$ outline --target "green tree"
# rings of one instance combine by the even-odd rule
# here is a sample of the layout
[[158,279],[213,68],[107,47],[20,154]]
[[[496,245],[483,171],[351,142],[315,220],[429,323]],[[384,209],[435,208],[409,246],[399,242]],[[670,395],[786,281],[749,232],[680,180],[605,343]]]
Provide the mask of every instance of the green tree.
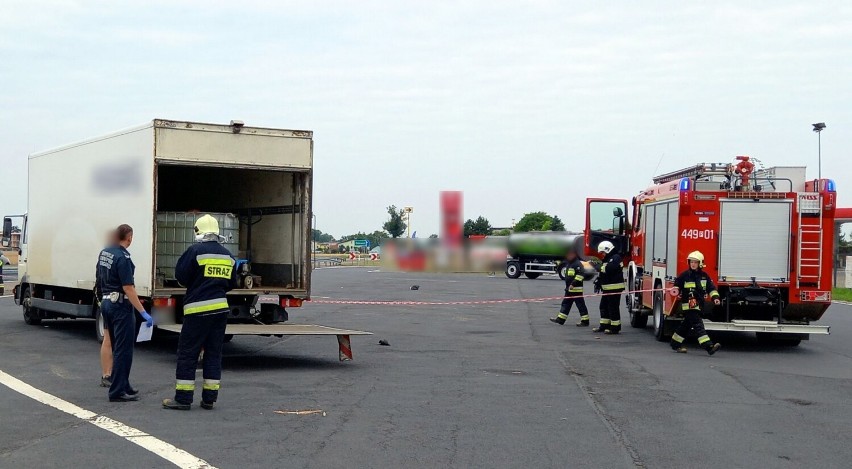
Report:
[[386,208],[390,217],[388,221],[384,223],[383,228],[393,238],[397,238],[405,232],[407,225],[403,220],[404,218],[404,211],[401,209],[397,209],[395,205],[392,205]]
[[330,234],[324,233],[320,230],[312,229],[312,233],[313,241],[323,243],[331,242],[334,241],[334,237]]
[[558,216],[551,216],[545,212],[532,212],[524,215],[519,222],[515,225],[514,230],[516,232],[543,231],[565,231],[565,225]]
[[564,224],[559,218],[559,217],[554,215],[551,220],[551,224],[550,229],[552,231],[565,231],[566,229]]
[[549,224],[547,230],[552,223],[552,218],[546,212],[532,212],[524,215],[521,219],[514,227],[514,232],[544,231],[545,224]]
[[490,222],[485,218],[483,216],[479,216],[476,220],[469,219],[465,222],[463,226],[464,230],[463,234],[466,238],[471,235],[490,235],[492,230]]
[[511,234],[510,230],[506,229],[502,229],[504,230],[501,230],[494,232],[493,233],[494,236],[508,236]]
[[385,232],[376,230],[372,234],[368,234],[361,232],[356,233],[350,235],[342,236],[339,243],[344,243],[351,240],[357,240],[364,239],[370,242],[370,248],[378,246],[382,243],[382,241],[389,238],[389,234]]

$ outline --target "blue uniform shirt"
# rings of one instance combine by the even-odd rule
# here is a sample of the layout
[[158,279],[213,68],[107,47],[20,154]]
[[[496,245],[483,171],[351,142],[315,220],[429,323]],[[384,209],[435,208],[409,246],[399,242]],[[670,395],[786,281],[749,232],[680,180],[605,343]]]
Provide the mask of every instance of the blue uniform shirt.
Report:
[[123,246],[112,246],[102,250],[99,256],[97,271],[97,275],[101,292],[104,295],[114,292],[118,292],[123,293],[123,286],[128,285],[134,285],[134,278],[135,266],[131,259],[130,253]]

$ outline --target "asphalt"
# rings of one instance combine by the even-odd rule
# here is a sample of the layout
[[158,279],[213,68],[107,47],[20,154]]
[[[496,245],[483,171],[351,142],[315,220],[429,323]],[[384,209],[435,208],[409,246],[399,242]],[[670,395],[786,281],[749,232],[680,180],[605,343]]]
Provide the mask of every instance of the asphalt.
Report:
[[[797,347],[766,347],[747,334],[716,334],[724,349],[711,358],[692,343],[688,354],[676,354],[653,338],[650,330],[626,328],[620,336],[599,336],[586,329],[552,324],[547,319],[558,308],[557,301],[455,306],[388,306],[312,304],[291,312],[292,322],[372,331],[376,335],[351,338],[355,361],[339,363],[334,337],[238,337],[226,346],[220,401],[216,410],[168,411],[159,408],[159,400],[172,394],[176,337],[165,333],[136,349],[131,382],[142,391],[142,402],[109,404],[99,382],[98,348],[92,321],[44,321],[41,326],[25,326],[19,308],[5,298],[0,301],[0,369],[42,390],[153,435],[219,467],[587,467],[615,468],[634,467],[850,467],[852,421],[852,307],[834,304],[821,322],[832,326],[832,335],[815,337]],[[169,467],[165,461],[134,444],[0,385],[0,467]],[[445,301],[544,297],[560,295],[562,286],[556,277],[511,280],[504,277],[377,272],[364,268],[331,268],[314,271],[314,299]],[[321,410],[309,415],[279,414],[274,411]],[[589,303],[595,319],[597,300]]]

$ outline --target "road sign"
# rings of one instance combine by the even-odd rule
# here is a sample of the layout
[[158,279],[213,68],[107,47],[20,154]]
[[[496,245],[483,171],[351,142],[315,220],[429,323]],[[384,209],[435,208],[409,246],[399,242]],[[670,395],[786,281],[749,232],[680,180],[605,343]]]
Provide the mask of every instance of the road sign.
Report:
[[370,244],[369,240],[356,240],[358,239],[354,240],[354,246],[359,247],[368,247],[371,245]]
[[350,252],[349,255],[349,259],[351,260],[355,260],[356,256],[354,252]]
[[378,260],[379,255],[376,253],[371,253],[370,256],[370,260],[373,261]]

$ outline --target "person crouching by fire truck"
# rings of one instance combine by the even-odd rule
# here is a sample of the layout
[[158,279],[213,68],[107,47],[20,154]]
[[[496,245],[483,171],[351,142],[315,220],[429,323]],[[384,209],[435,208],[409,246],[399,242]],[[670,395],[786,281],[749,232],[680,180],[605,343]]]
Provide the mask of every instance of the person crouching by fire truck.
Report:
[[596,281],[602,293],[600,309],[601,313],[600,326],[592,331],[608,334],[618,334],[621,329],[620,309],[621,295],[625,288],[622,259],[611,242],[603,241],[598,246],[598,253],[603,256],[603,261],[598,279]]
[[572,249],[566,256],[567,264],[566,268],[565,281],[566,282],[565,295],[558,314],[556,318],[550,318],[550,321],[562,325],[564,325],[572,306],[576,303],[580,317],[580,321],[575,325],[579,327],[585,327],[589,326],[589,317],[588,310],[583,297],[583,282],[584,280],[582,263],[576,253]]
[[693,332],[697,335],[699,345],[705,349],[709,355],[712,355],[722,347],[719,343],[713,343],[707,334],[701,316],[701,312],[704,306],[705,295],[709,295],[716,306],[720,304],[719,294],[714,284],[707,273],[702,270],[704,266],[704,255],[699,251],[694,251],[687,256],[689,268],[680,274],[676,279],[674,283],[681,305],[682,310],[685,316],[683,321],[673,335],[670,343],[672,348],[679,353],[686,353],[687,349],[683,344],[686,337]]

